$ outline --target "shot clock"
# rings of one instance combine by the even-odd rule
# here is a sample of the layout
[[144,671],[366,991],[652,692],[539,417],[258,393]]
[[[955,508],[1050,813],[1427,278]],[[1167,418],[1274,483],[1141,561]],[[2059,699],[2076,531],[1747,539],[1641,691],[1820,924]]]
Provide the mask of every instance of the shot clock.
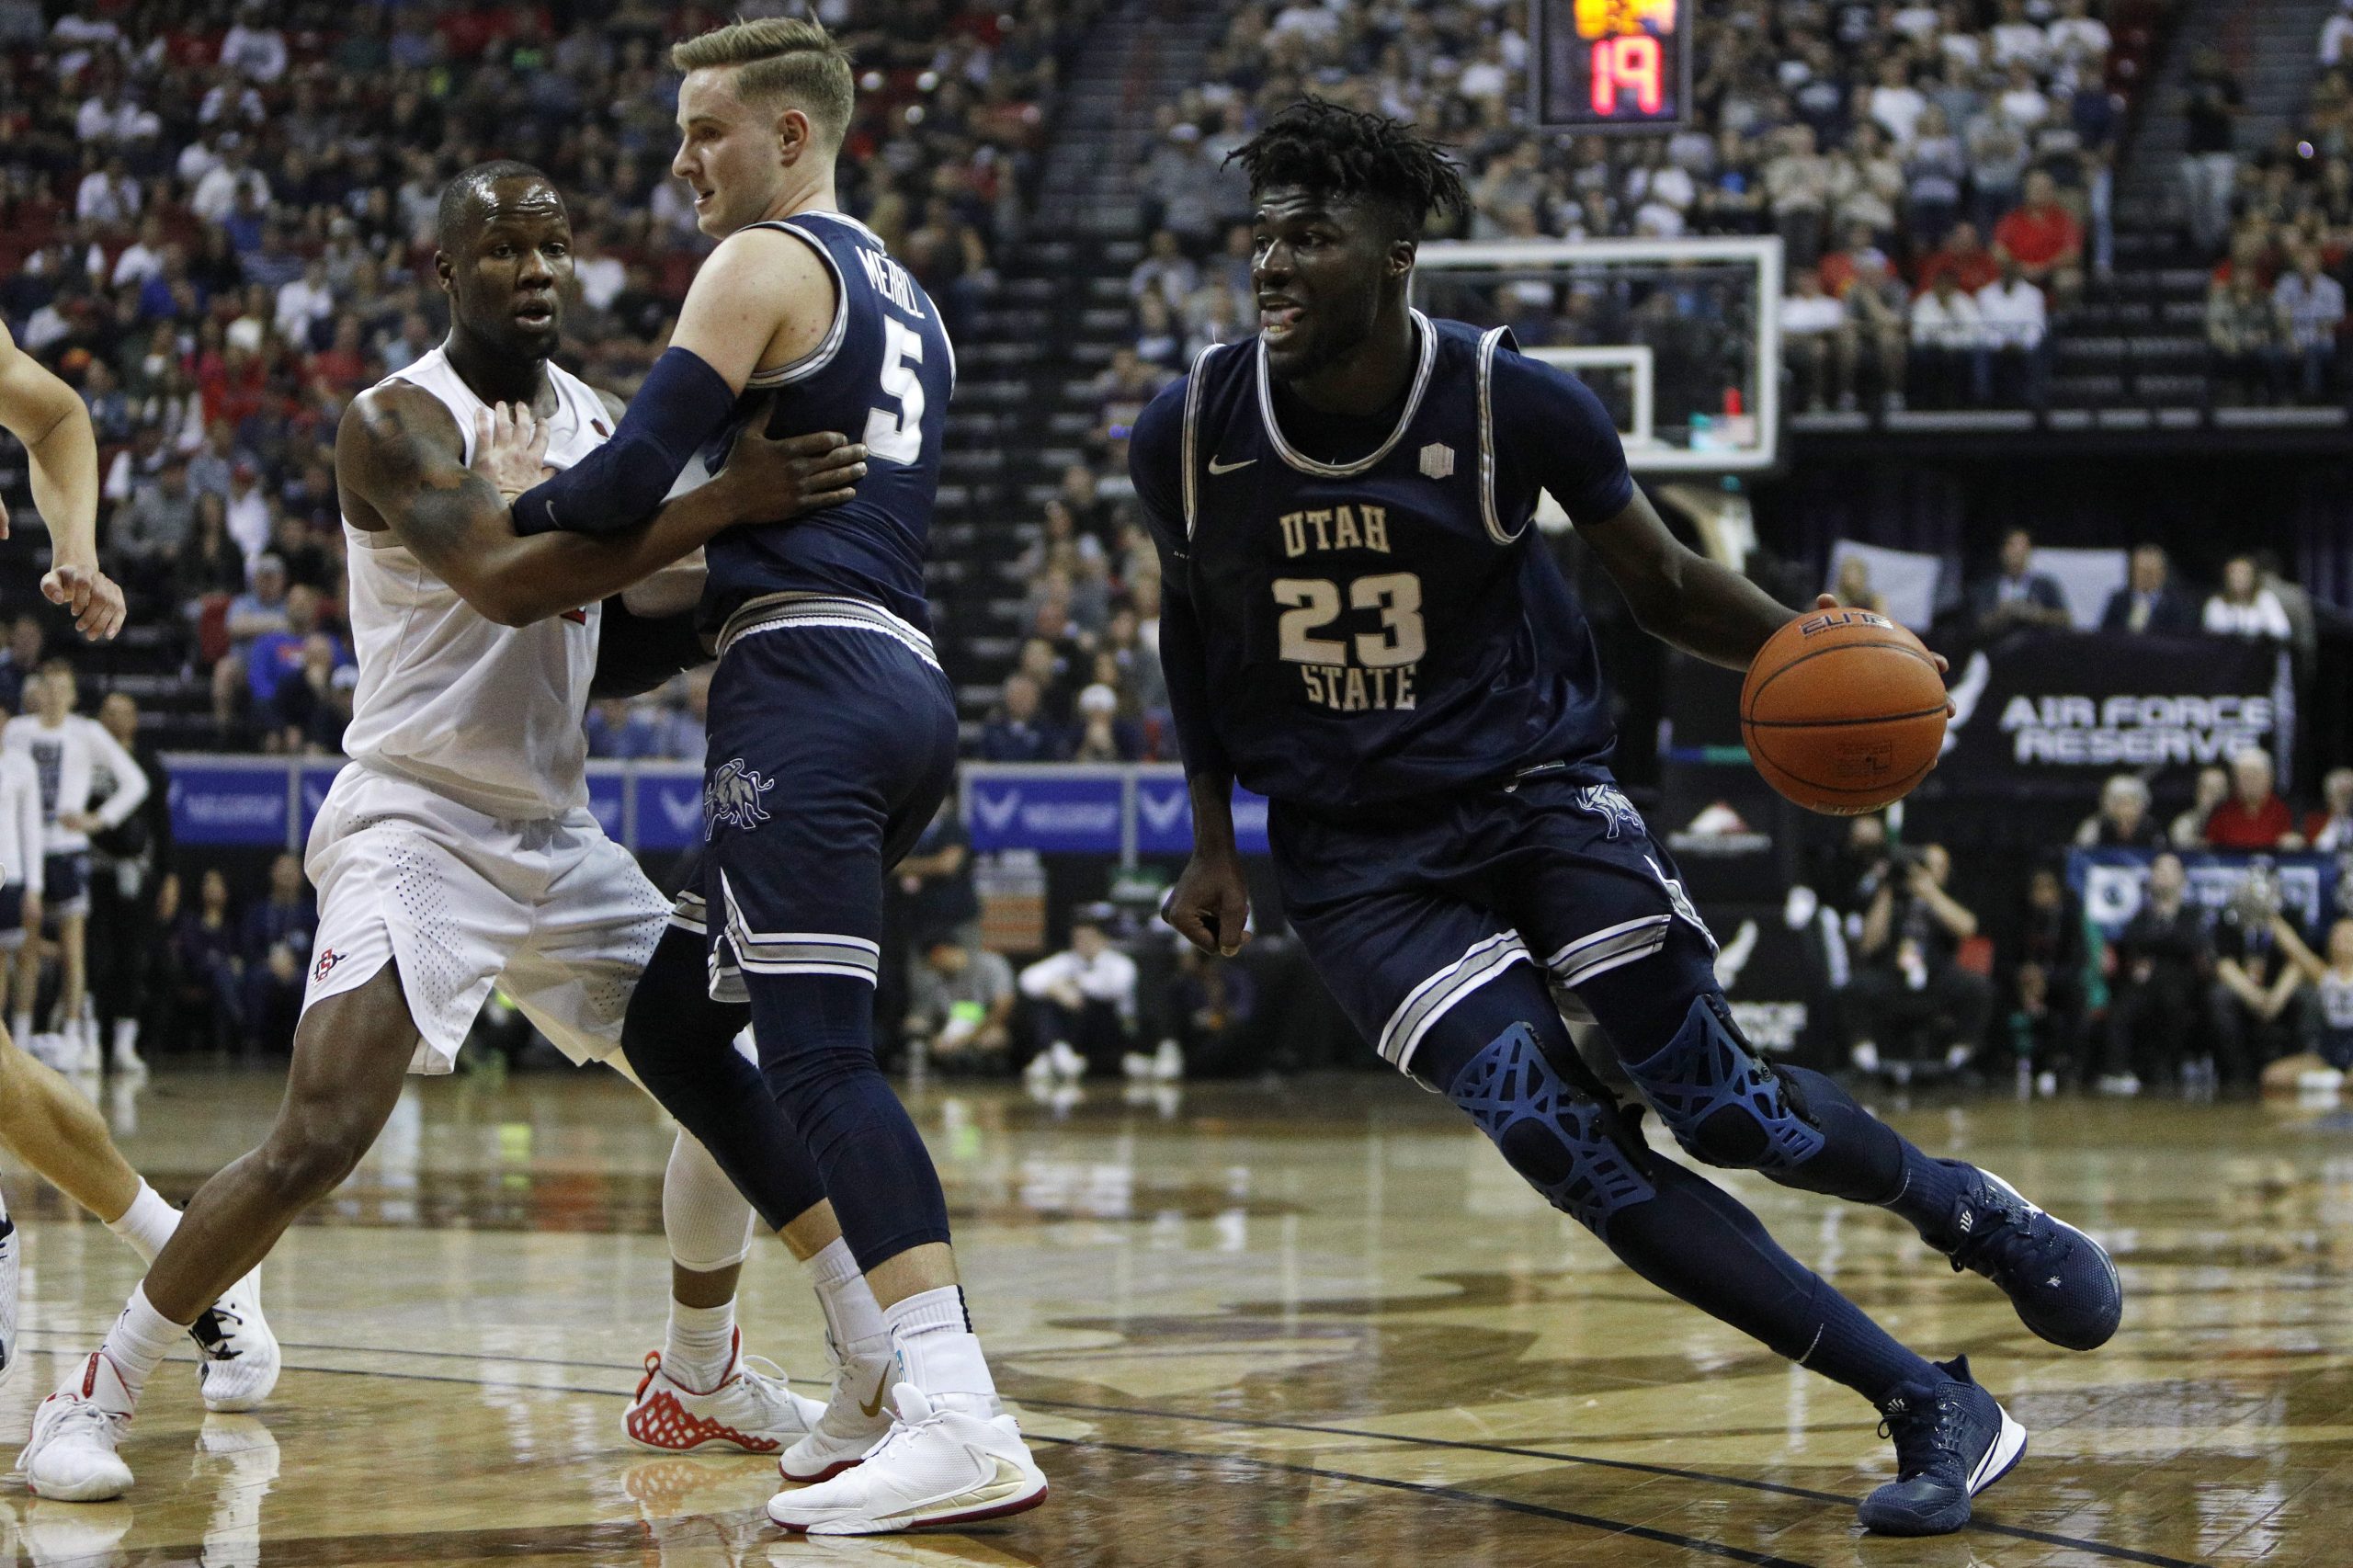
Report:
[[1690,0],[1531,0],[1531,31],[1535,120],[1543,128],[1584,131],[1664,130],[1678,125],[1686,115],[1689,88]]

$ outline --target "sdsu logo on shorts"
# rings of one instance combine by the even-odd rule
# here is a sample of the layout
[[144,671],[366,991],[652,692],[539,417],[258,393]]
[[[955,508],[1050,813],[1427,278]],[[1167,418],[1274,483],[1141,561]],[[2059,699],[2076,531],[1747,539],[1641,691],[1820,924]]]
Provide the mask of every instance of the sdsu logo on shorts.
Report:
[[345,956],[330,949],[322,953],[313,968],[312,978],[313,983],[323,983]]
[[775,784],[749,767],[739,757],[720,765],[707,780],[705,797],[705,836],[708,841],[721,825],[747,829],[770,818],[761,802],[762,798]]

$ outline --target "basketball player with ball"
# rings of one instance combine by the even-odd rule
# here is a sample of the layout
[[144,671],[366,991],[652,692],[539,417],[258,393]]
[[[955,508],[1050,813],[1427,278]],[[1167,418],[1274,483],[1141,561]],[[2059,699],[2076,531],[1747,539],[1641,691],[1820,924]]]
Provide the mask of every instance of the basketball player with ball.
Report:
[[2106,1252],[1985,1171],[1924,1154],[1820,1073],[1768,1062],[1745,1041],[1713,975],[1714,943],[1666,854],[1611,778],[1609,699],[1580,607],[1530,523],[1540,491],[1555,496],[1649,631],[1711,663],[1753,670],[1742,711],[1766,777],[1818,810],[1861,811],[1901,796],[1933,763],[1946,714],[1938,662],[1891,622],[1825,600],[1802,617],[1676,541],[1631,480],[1611,420],[1579,381],[1518,351],[1507,330],[1426,318],[1407,302],[1418,236],[1429,211],[1463,206],[1463,183],[1443,150],[1398,122],[1311,98],[1281,112],[1235,154],[1253,189],[1257,336],[1208,349],[1138,419],[1130,469],[1164,561],[1162,653],[1191,798],[1196,847],[1165,915],[1196,946],[1233,955],[1245,940],[1249,899],[1230,812],[1235,782],[1269,798],[1269,842],[1288,917],[1324,982],[1386,1060],[1466,1111],[1519,1175],[1645,1278],[1872,1402],[1895,1444],[1898,1475],[1862,1501],[1861,1522],[1884,1533],[1944,1534],[1968,1522],[1973,1496],[2018,1462],[2026,1434],[1957,1359],[1935,1364],[1902,1345],[1777,1244],[1733,1194],[1648,1148],[1632,1117],[1578,1058],[1556,997],[1592,1016],[1656,1119],[1698,1161],[1893,1211],[1953,1264],[1990,1278],[2040,1337],[2076,1350],[2101,1346],[2119,1324],[2122,1291]]

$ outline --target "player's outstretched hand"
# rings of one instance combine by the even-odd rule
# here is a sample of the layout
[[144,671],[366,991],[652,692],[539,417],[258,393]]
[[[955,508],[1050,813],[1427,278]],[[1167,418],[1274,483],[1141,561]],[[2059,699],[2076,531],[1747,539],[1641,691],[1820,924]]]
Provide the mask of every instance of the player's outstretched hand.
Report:
[[496,487],[503,500],[510,501],[538,484],[551,472],[542,464],[549,437],[548,427],[537,420],[528,404],[500,402],[493,408],[478,409],[474,415],[474,451],[468,467]]
[[[1835,594],[1824,593],[1817,596],[1815,605],[1816,610],[1828,610],[1841,608]],[[1949,675],[1949,663],[1945,656],[1929,649],[1930,655],[1940,676]],[[1948,719],[1957,717],[1957,708],[1949,698],[1947,708]]]
[[111,640],[120,631],[127,615],[123,591],[106,574],[92,567],[67,565],[54,568],[44,575],[40,585],[49,602],[70,608],[77,629],[85,637],[94,641]]
[[1199,949],[1232,958],[1248,939],[1249,893],[1241,861],[1230,856],[1203,857],[1198,853],[1192,857],[1163,906],[1162,918]]
[[764,434],[765,417],[750,419],[730,451],[722,479],[735,488],[734,506],[744,522],[763,523],[781,521],[852,499],[857,482],[866,474],[867,448],[836,432],[814,432],[775,439]]

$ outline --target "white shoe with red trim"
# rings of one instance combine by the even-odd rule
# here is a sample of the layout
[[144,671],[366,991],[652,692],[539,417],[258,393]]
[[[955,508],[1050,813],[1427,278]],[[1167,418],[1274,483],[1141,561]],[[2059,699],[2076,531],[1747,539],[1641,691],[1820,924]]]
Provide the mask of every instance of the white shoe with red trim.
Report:
[[119,1497],[131,1487],[133,1476],[116,1450],[129,1426],[135,1405],[112,1362],[101,1352],[93,1352],[37,1409],[28,1441],[17,1458],[17,1466],[30,1490],[38,1496],[57,1501],[95,1502]]
[[769,1519],[787,1529],[814,1535],[869,1535],[989,1519],[1024,1511],[1044,1503],[1050,1487],[1008,1415],[985,1419],[935,1406],[914,1384],[900,1383],[894,1391],[897,1415],[891,1432],[857,1467],[826,1483],[778,1493],[766,1506]]
[[645,1373],[623,1418],[624,1433],[634,1445],[657,1451],[682,1452],[715,1449],[775,1454],[808,1433],[825,1408],[818,1402],[794,1393],[786,1386],[782,1371],[767,1361],[742,1357],[738,1333],[726,1374],[709,1392],[692,1389],[665,1371],[659,1350],[646,1354]]
[[877,1355],[853,1357],[832,1346],[835,1375],[829,1400],[808,1433],[793,1444],[779,1460],[779,1472],[787,1482],[814,1483],[829,1480],[858,1464],[889,1432],[894,1421],[887,1403],[897,1367],[896,1356],[886,1346]]

